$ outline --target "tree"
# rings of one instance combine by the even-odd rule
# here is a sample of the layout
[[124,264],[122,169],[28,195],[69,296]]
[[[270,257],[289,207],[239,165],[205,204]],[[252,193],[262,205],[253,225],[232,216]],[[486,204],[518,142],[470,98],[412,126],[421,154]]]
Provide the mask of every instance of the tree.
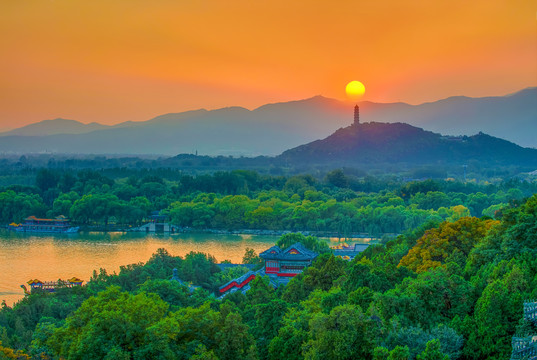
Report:
[[6,359],[6,360],[10,359],[17,360],[30,360],[31,358],[26,354],[20,350],[16,350],[16,351],[10,348],[2,346],[2,342],[0,342],[0,359],[2,360]]
[[274,298],[274,288],[270,285],[270,281],[268,276],[256,276],[250,283],[250,290],[246,294],[248,300],[251,305],[258,305],[267,303]]
[[278,335],[272,339],[269,345],[269,359],[274,360],[284,359],[293,360],[300,360],[304,359],[303,353],[303,347],[309,339],[309,322],[312,318],[313,314],[306,310],[300,310],[296,308],[290,308],[282,320],[282,325],[278,331]]
[[325,263],[318,268],[319,264],[319,259],[315,266],[307,268],[304,274],[304,284],[311,289],[318,288],[327,291],[333,286],[335,281],[345,274],[344,270],[346,265],[345,261],[340,258],[336,258],[334,255],[330,255]]
[[428,209],[438,209],[441,207],[448,207],[450,204],[450,200],[448,196],[444,193],[439,191],[430,191],[424,194],[420,192],[416,194],[410,199],[410,203],[417,204],[418,208],[427,210]]
[[80,198],[76,192],[72,191],[67,193],[60,194],[53,203],[53,216],[57,216],[61,215],[68,216],[70,213],[71,208],[74,202]]
[[214,350],[207,350],[207,348],[202,344],[200,344],[196,349],[196,350],[195,354],[191,357],[190,356],[190,360],[219,360],[217,356],[215,355]]
[[388,360],[389,354],[390,356],[390,352],[387,348],[383,347],[376,347],[373,352],[373,360]]
[[250,248],[246,248],[245,253],[242,260],[242,263],[245,264],[262,265],[263,261],[257,254],[255,250]]
[[202,285],[208,288],[211,288],[210,279],[212,275],[220,271],[220,270],[216,265],[216,260],[213,256],[199,252],[191,252],[186,255],[181,267],[181,279],[188,282],[192,282],[197,285]]
[[416,359],[419,360],[449,360],[449,357],[441,352],[440,349],[440,345],[439,340],[436,339],[429,341],[426,346],[426,348],[422,353],[418,355]]
[[384,346],[392,349],[405,347],[409,354],[409,358],[413,359],[419,354],[423,352],[426,348],[426,344],[430,341],[436,339],[440,342],[442,352],[449,356],[449,358],[453,360],[457,359],[461,356],[461,352],[464,342],[463,336],[459,334],[453,329],[444,325],[440,325],[429,330],[426,330],[420,327],[416,327],[396,328],[388,332],[387,336],[384,337],[383,342]]
[[509,287],[502,280],[496,280],[487,285],[477,302],[475,306],[475,313],[473,321],[473,328],[470,332],[467,345],[465,349],[465,353],[473,353],[475,358],[501,359],[509,358],[511,351],[511,337],[514,332],[522,311],[523,289],[517,289],[517,291],[510,291]]
[[409,349],[407,346],[397,346],[392,350],[391,350],[387,360],[409,360],[411,359]]
[[9,190],[4,192],[0,192],[0,222],[6,223],[15,222],[19,222],[31,215],[37,216],[41,216],[45,214],[45,207],[40,196],[36,194],[15,193],[14,191]]
[[261,358],[268,358],[269,345],[273,338],[277,336],[284,316],[288,309],[288,305],[285,301],[278,299],[272,299],[272,300],[259,304],[255,306],[255,326],[253,329],[253,333],[257,341],[257,348]]
[[219,345],[216,339],[217,334],[221,329],[222,323],[220,314],[210,308],[209,304],[207,303],[200,306],[183,308],[163,318],[154,325],[147,329],[147,340],[146,345],[139,353],[138,358],[154,358],[177,359],[186,360],[195,355],[212,358],[210,352],[217,352]]
[[472,297],[474,290],[471,284],[459,275],[449,273],[446,269],[440,267],[421,274],[416,278],[407,278],[393,289],[386,291],[376,299],[375,306],[381,313],[383,318],[388,319],[396,316],[400,323],[405,326],[420,326],[424,328],[430,328],[439,323],[445,323],[457,315],[462,318],[470,313],[473,304]]
[[225,316],[222,327],[216,336],[218,347],[216,351],[219,358],[223,360],[252,359],[257,359],[255,346],[255,342],[251,334],[249,334],[249,329],[247,325],[242,322],[242,318],[240,314],[231,312]]
[[57,187],[58,183],[59,177],[57,173],[49,169],[41,168],[36,175],[36,186],[43,192],[44,192],[51,188]]
[[419,273],[439,266],[445,263],[450,258],[455,259],[454,254],[458,253],[460,254],[458,262],[461,267],[465,267],[466,259],[470,252],[479,241],[484,238],[492,227],[499,222],[489,220],[483,221],[476,218],[463,218],[453,223],[444,222],[436,229],[430,229],[418,240],[416,245],[412,248],[406,256],[402,258],[399,265],[404,266]]
[[349,182],[347,178],[341,169],[337,169],[330,171],[326,176],[326,182],[333,186],[341,188],[345,188],[347,187]]
[[359,307],[351,305],[345,305],[334,308],[328,315],[321,313],[315,314],[310,323],[310,339],[305,346],[305,359],[334,359],[371,358],[373,352],[377,327],[376,323],[367,316],[363,314]]
[[307,236],[307,237],[300,233],[289,233],[281,236],[277,241],[276,245],[283,249],[285,249],[297,242],[299,242],[307,248],[316,252],[321,253],[327,253],[331,251],[327,243],[312,236]]
[[90,194],[84,195],[81,199],[76,200],[71,208],[71,218],[79,222],[86,223],[90,221],[100,222],[104,223],[105,227],[107,226],[110,217],[120,215],[120,210],[123,204],[115,195],[109,194]]
[[64,325],[56,329],[46,344],[59,356],[74,359],[101,359],[113,352],[117,354],[122,353],[133,354],[147,346],[146,330],[165,316],[169,306],[156,295],[142,293],[135,295],[122,292],[118,287],[110,287],[110,288],[87,300],[67,319]]
[[359,305],[363,310],[367,310],[374,297],[374,291],[367,287],[359,287],[354,291],[350,293],[348,297],[348,301],[350,304]]
[[177,281],[173,281],[160,279],[155,279],[153,280],[148,280],[139,286],[138,293],[150,293],[158,295],[161,299],[171,306],[174,311],[188,304],[189,289],[185,286],[180,285]]

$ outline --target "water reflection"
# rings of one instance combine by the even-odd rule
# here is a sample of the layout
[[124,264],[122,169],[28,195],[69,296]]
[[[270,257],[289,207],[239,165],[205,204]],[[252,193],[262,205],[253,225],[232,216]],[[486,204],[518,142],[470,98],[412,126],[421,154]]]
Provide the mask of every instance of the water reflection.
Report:
[[86,233],[75,235],[25,234],[0,231],[0,300],[5,300],[9,305],[23,297],[23,293],[19,286],[26,283],[29,279],[51,280],[64,279],[75,276],[87,281],[95,269],[104,268],[110,273],[119,270],[119,266],[141,262],[146,262],[157,249],[164,248],[173,255],[184,256],[192,251],[212,254],[218,261],[229,260],[233,262],[240,262],[247,247],[253,248],[258,253],[273,245],[277,240],[277,236],[256,236],[200,234],[152,235],[129,233]]
[[[146,261],[160,248],[165,248],[170,254],[183,257],[191,251],[208,253],[214,256],[218,262],[229,260],[234,263],[240,263],[247,247],[254,249],[258,253],[264,251],[278,240],[279,236],[251,235],[227,235],[195,233],[164,235],[137,233],[104,233],[94,232],[68,235],[64,234],[29,234],[17,233],[0,230],[0,301],[5,299],[9,305],[23,297],[21,285],[32,279],[47,281],[70,278],[74,276],[88,281],[94,271],[104,267],[109,273],[118,271],[120,266]],[[355,242],[366,242],[370,239],[347,241],[349,245]],[[336,239],[325,239],[331,245],[336,245]]]

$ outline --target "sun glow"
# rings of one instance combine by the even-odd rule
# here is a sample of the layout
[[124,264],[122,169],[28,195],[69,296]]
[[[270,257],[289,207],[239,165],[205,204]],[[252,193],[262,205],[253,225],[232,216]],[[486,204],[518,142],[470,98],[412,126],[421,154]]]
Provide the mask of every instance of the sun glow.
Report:
[[364,95],[365,91],[365,87],[361,82],[357,81],[350,81],[346,86],[346,93],[350,100],[356,100],[360,98]]

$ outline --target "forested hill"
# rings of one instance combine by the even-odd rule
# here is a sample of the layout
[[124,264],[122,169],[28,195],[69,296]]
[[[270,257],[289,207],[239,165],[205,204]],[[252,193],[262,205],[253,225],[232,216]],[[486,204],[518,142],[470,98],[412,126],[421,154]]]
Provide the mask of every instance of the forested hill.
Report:
[[341,128],[323,140],[318,140],[286,151],[280,155],[281,159],[290,163],[298,162],[312,164],[330,163],[344,166],[377,163],[440,164],[466,164],[471,161],[476,161],[484,165],[512,165],[537,166],[537,149],[524,148],[505,140],[482,133],[476,135],[455,137],[445,136],[403,123],[381,123],[371,122]]

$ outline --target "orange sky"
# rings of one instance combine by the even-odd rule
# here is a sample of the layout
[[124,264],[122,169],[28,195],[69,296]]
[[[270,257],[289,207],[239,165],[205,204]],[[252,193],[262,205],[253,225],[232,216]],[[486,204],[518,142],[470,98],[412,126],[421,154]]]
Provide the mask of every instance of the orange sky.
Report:
[[347,81],[360,80],[367,86],[365,100],[384,102],[401,101],[415,104],[455,95],[479,96],[502,95],[537,84],[537,2],[522,0],[425,1],[421,0],[330,1],[248,0],[209,1],[199,0],[3,0],[0,6],[0,129],[14,128],[37,121],[59,117],[109,124],[130,120],[141,121],[167,112],[177,112],[204,107],[209,109],[235,105],[253,108],[266,103],[307,98],[317,94],[344,100]]

